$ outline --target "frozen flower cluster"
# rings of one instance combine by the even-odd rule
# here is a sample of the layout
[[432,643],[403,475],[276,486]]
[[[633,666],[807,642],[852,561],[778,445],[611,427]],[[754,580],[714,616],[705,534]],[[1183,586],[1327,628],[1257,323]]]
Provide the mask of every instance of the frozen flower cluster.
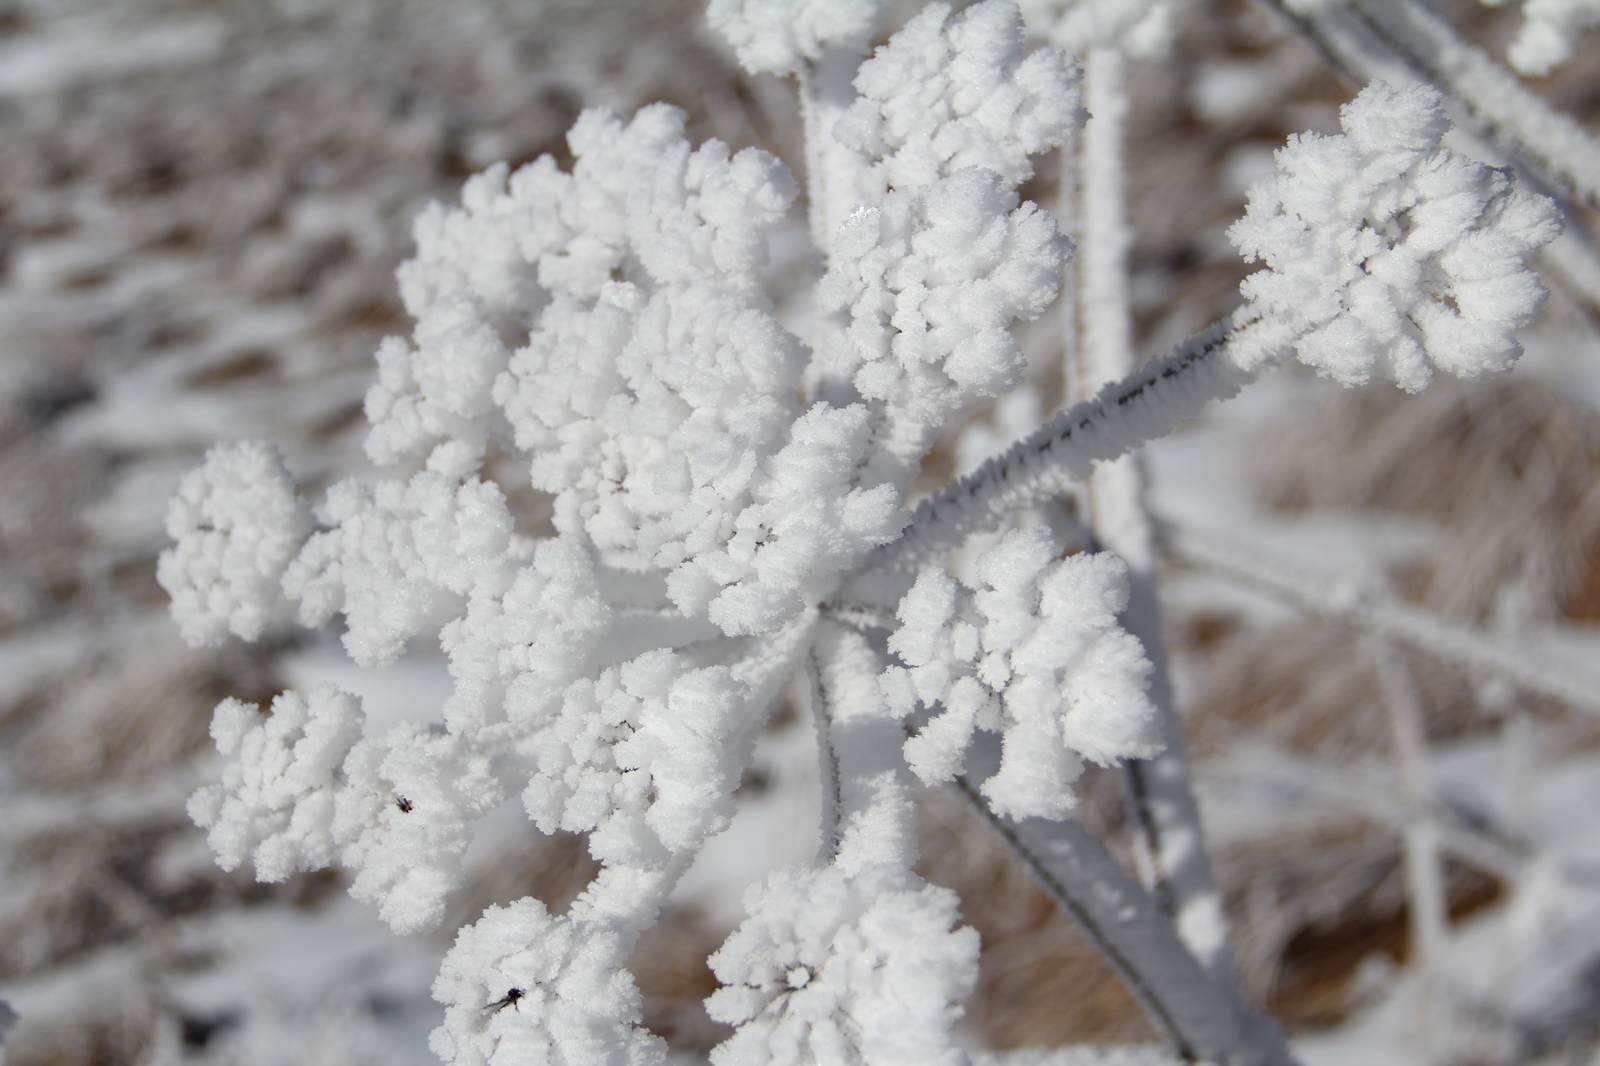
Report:
[[[291,611],[308,627],[343,619],[345,649],[361,665],[391,664],[418,637],[439,641],[454,685],[436,723],[371,735],[357,700],[333,687],[278,696],[267,715],[232,699],[218,707],[212,731],[227,766],[190,804],[225,866],[251,862],[267,880],[339,862],[355,871],[353,891],[402,932],[438,923],[478,818],[515,801],[541,830],[583,832],[602,872],[565,914],[525,898],[462,929],[433,990],[447,1011],[431,1045],[448,1062],[478,1066],[663,1064],[666,1045],[641,1027],[639,992],[623,964],[707,839],[727,828],[754,742],[786,688],[816,722],[823,797],[817,862],[777,872],[747,898],[748,917],[711,962],[723,985],[708,1008],[737,1031],[712,1057],[719,1066],[844,1062],[960,1064],[952,1027],[976,976],[976,934],[957,928],[955,897],[917,877],[914,787],[961,776],[976,730],[1001,734],[1001,769],[976,785],[996,817],[1066,819],[1082,763],[1149,757],[1160,745],[1143,648],[1118,623],[1128,598],[1126,568],[1110,554],[1070,555],[1048,530],[1016,527],[1022,487],[968,588],[926,556],[900,570],[885,549],[910,542],[907,493],[924,457],[954,415],[1018,385],[1025,364],[1010,326],[1049,307],[1069,248],[1050,216],[1018,195],[1036,154],[1060,145],[1082,120],[1074,64],[1059,50],[1024,51],[1022,14],[1011,0],[926,8],[868,59],[850,50],[871,37],[882,5],[818,0],[716,0],[710,16],[751,70],[793,72],[851,100],[831,112],[813,186],[855,196],[833,224],[809,342],[782,326],[760,278],[799,187],[775,156],[687,140],[683,113],[657,104],[631,117],[587,110],[570,131],[571,171],[547,158],[471,178],[458,208],[429,207],[398,280],[416,329],[382,344],[366,405],[373,476],[336,483],[316,507],[298,498],[285,463],[265,444],[221,445],[181,484],[159,573],[186,639],[256,638]],[[1506,365],[1541,292],[1519,260],[1555,232],[1550,209],[1498,172],[1440,149],[1445,123],[1429,90],[1374,88],[1345,110],[1345,136],[1295,140],[1233,234],[1249,257],[1266,259],[1231,339],[1214,330],[1034,445],[985,467],[996,484],[1114,457],[1240,377],[1217,360],[1298,354],[1344,381],[1365,380],[1376,364],[1415,389],[1434,365],[1469,374]],[[521,528],[495,473],[510,456],[552,505],[554,532]],[[1130,32],[1161,6],[1140,4],[1116,25]]]
[[1074,806],[1073,793],[1058,786],[1080,775],[1083,758],[1102,764],[1154,754],[1159,748],[1154,711],[1143,690],[1151,666],[1139,642],[1120,627],[1117,620],[1128,599],[1126,567],[1110,553],[1060,558],[1061,546],[1045,529],[1033,527],[1013,531],[977,559],[978,589],[967,589],[938,569],[925,569],[898,608],[899,625],[888,645],[904,665],[889,666],[881,679],[890,708],[907,716],[919,705],[941,709],[905,746],[909,767],[926,783],[948,782],[964,771],[964,757],[977,728],[1003,734],[1001,770],[981,787],[995,811],[1015,817],[1064,818]]
[[1278,174],[1252,187],[1247,214],[1228,233],[1247,260],[1268,264],[1241,286],[1247,302],[1237,318],[1236,357],[1247,364],[1292,353],[1319,372],[1347,384],[1362,383],[1379,371],[1410,392],[1426,388],[1436,368],[1464,377],[1508,369],[1522,353],[1513,332],[1533,319],[1546,292],[1522,260],[1559,233],[1559,216],[1551,200],[1520,190],[1510,175],[1441,146],[1450,124],[1436,89],[1419,83],[1399,88],[1375,82],[1341,110],[1341,136],[1296,135],[1277,155]]
[[[813,868],[774,875],[716,964],[729,986],[713,1008],[740,1028],[719,1062],[797,1061],[852,1046],[876,1061],[957,1061],[949,1030],[975,972],[975,935],[957,930],[954,898],[918,880],[903,731],[881,694],[882,652],[818,619],[845,576],[904,528],[904,495],[921,457],[953,412],[1018,382],[1022,356],[1006,327],[1043,311],[1054,297],[1066,248],[1049,216],[1016,196],[1033,154],[1057,145],[1080,119],[1073,67],[1059,51],[1023,53],[1021,16],[1006,0],[990,0],[956,15],[935,4],[861,66],[836,136],[867,195],[839,233],[822,303],[827,319],[816,353],[780,325],[758,279],[798,188],[772,155],[687,142],[682,113],[660,104],[629,118],[587,111],[570,132],[571,172],[545,157],[513,173],[498,166],[466,183],[460,208],[431,207],[416,223],[417,254],[399,273],[413,334],[384,342],[367,402],[369,455],[383,475],[336,484],[316,508],[298,499],[281,460],[261,444],[216,448],[176,500],[162,577],[190,639],[259,635],[285,602],[311,627],[343,617],[345,648],[363,665],[391,663],[417,635],[437,635],[455,684],[437,725],[367,737],[360,705],[334,688],[279,696],[268,715],[232,700],[219,707],[213,732],[229,764],[191,803],[222,861],[273,879],[338,861],[355,870],[355,891],[401,931],[437,922],[477,817],[516,796],[540,829],[584,832],[604,871],[567,914],[551,915],[534,899],[491,911],[461,934],[435,989],[449,1010],[433,1047],[456,1063],[659,1061],[665,1049],[639,1026],[639,996],[622,964],[703,842],[728,825],[740,776],[774,699],[796,670],[815,670],[841,790],[830,836],[842,842]],[[792,69],[865,32],[867,5],[751,3],[712,11],[752,68]],[[554,537],[522,531],[485,463],[494,454],[520,457],[533,487],[552,499]],[[1042,606],[1021,594],[1005,610],[1052,613],[1064,584]]]
[[310,518],[277,451],[261,442],[245,442],[214,448],[205,466],[186,475],[168,509],[167,532],[177,544],[161,556],[157,578],[174,598],[173,613],[190,645],[215,645],[229,633],[247,640],[260,638],[272,614],[272,604],[286,569],[310,530]]
[[503,801],[504,792],[487,759],[464,750],[461,739],[405,725],[378,739],[363,739],[364,716],[357,698],[325,683],[306,695],[291,690],[274,699],[269,716],[229,698],[216,709],[211,732],[221,754],[232,756],[219,783],[202,787],[189,801],[189,814],[204,828],[223,868],[231,870],[250,857],[261,881],[280,881],[297,872],[321,869],[337,861],[358,871],[351,894],[378,905],[381,917],[400,932],[415,932],[437,924],[447,895],[459,881],[461,856],[470,839],[465,826]]

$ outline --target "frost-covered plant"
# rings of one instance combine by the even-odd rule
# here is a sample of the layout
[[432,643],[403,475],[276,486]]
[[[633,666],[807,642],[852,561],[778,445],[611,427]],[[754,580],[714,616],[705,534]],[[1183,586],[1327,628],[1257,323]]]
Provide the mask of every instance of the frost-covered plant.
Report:
[[1544,287],[1522,261],[1560,232],[1560,219],[1549,200],[1520,190],[1510,174],[1440,146],[1449,125],[1438,91],[1419,83],[1396,89],[1377,83],[1341,110],[1342,136],[1297,135],[1277,154],[1278,174],[1253,186],[1247,214],[1228,233],[1248,261],[1263,260],[1269,267],[1245,280],[1236,349],[1242,362],[1281,356],[1289,346],[1303,362],[1348,385],[1366,382],[1376,368],[1410,392],[1426,387],[1435,368],[1464,377],[1508,369],[1522,353],[1513,332],[1531,321],[1545,298]]
[[[954,895],[917,877],[913,787],[967,776],[980,731],[1000,737],[999,771],[972,783],[997,818],[1068,820],[1083,759],[1105,764],[1154,755],[1161,737],[1144,691],[1151,662],[1118,620],[1129,596],[1126,567],[1110,553],[1065,555],[1067,540],[1027,519],[1027,505],[1148,438],[1286,351],[1354,381],[1381,355],[1410,388],[1427,383],[1408,339],[1444,370],[1500,369],[1516,355],[1507,335],[1539,302],[1519,257],[1555,232],[1546,204],[1515,191],[1508,176],[1440,150],[1438,99],[1423,90],[1371,89],[1346,111],[1346,137],[1293,142],[1237,233],[1272,270],[1250,281],[1238,332],[1214,331],[1048,427],[953,490],[990,508],[963,526],[934,504],[909,513],[906,496],[923,457],[958,412],[1020,383],[1024,360],[1009,325],[1041,314],[1054,299],[1068,248],[1048,213],[1017,196],[1035,155],[1060,144],[1081,120],[1074,63],[1058,49],[1023,52],[1021,14],[1009,0],[924,10],[867,60],[851,51],[875,26],[875,7],[851,3],[717,0],[710,17],[752,69],[797,72],[810,86],[843,70],[852,102],[808,119],[812,224],[830,236],[812,337],[787,332],[760,282],[768,243],[799,191],[783,164],[763,151],[687,142],[682,113],[659,104],[628,118],[586,111],[570,132],[571,173],[548,158],[472,178],[457,210],[434,205],[416,223],[417,255],[399,271],[413,336],[384,342],[367,402],[369,455],[384,475],[338,483],[315,509],[297,499],[283,462],[264,444],[216,447],[174,500],[161,576],[187,639],[257,638],[284,598],[310,627],[343,615],[345,649],[361,665],[391,664],[418,635],[438,636],[455,686],[436,725],[366,735],[359,701],[331,687],[279,696],[267,717],[232,699],[219,706],[212,732],[229,764],[189,805],[225,866],[250,861],[265,880],[338,861],[356,872],[352,891],[403,933],[439,922],[477,818],[517,798],[540,830],[583,832],[602,871],[565,914],[525,898],[462,929],[434,988],[448,1013],[431,1046],[453,1064],[663,1062],[666,1045],[640,1026],[640,996],[623,964],[705,841],[729,825],[735,789],[776,696],[795,679],[817,727],[824,800],[817,862],[776,872],[747,896],[748,917],[710,962],[723,987],[707,1006],[737,1031],[712,1056],[719,1065],[817,1062],[960,1063],[951,1028],[976,975],[977,935],[959,927]],[[554,536],[519,531],[501,489],[484,474],[491,450],[518,456],[553,506]],[[965,585],[946,574],[937,546],[974,527],[1006,530]],[[1273,1046],[1230,1015],[1212,1045],[1239,1061],[1272,1059]],[[1341,280],[1333,298],[1302,299],[1311,270]],[[1132,901],[1115,912],[1167,944]]]

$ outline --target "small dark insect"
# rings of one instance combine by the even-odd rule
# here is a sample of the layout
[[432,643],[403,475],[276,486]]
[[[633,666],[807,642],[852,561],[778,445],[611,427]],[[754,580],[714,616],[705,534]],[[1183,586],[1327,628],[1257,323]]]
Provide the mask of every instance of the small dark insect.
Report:
[[525,995],[521,989],[512,987],[503,998],[487,1005],[486,1010],[496,1011],[515,1004]]
[[396,804],[398,809],[404,813],[411,813],[413,809],[413,804],[409,799],[402,797],[396,797]]

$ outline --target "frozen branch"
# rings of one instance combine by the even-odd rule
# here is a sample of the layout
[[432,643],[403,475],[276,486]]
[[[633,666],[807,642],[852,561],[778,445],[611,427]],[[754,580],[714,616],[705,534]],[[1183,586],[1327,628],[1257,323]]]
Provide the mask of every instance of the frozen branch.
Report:
[[1096,462],[1114,459],[1173,430],[1179,423],[1198,414],[1212,400],[1230,398],[1256,374],[1240,368],[1229,357],[1226,324],[1217,323],[1124,379],[1106,386],[1095,399],[1075,405],[917,507],[911,523],[897,542],[869,556],[857,573],[868,575],[873,571],[911,573],[941,558],[975,533],[994,530],[1014,511],[1059,495],[1070,485],[1087,477]]
[[1563,189],[1592,206],[1600,206],[1600,143],[1571,118],[1553,108],[1479,48],[1461,40],[1442,15],[1416,0],[1354,0],[1355,7],[1373,28],[1428,79],[1465,103],[1480,126],[1502,149],[1538,163],[1544,183]]
[[971,781],[981,778],[984,767],[977,767],[957,785],[979,813],[1010,846],[1061,908],[1071,915],[1127,983],[1183,1060],[1256,1066],[1279,1066],[1293,1062],[1280,1032],[1270,1020],[1241,1012],[1233,999],[1188,951],[1169,919],[1161,913],[1150,896],[1123,871],[1103,845],[1079,821],[1011,820],[995,815]]

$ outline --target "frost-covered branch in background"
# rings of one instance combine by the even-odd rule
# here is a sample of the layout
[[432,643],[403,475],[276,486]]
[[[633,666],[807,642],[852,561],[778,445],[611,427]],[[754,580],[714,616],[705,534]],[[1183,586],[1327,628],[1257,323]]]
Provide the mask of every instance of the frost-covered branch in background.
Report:
[[[1297,0],[1271,0],[1359,83],[1381,78],[1393,81],[1426,80],[1464,105],[1474,132],[1531,174],[1540,185],[1593,205],[1600,199],[1600,143],[1569,116],[1559,112],[1478,47],[1461,40],[1444,17],[1415,0],[1352,0],[1323,4]],[[1555,23],[1534,20],[1527,27],[1551,27]]]
[[[1595,0],[1522,0],[1521,9],[1523,20],[1516,37],[1508,48],[1507,55],[1512,66],[1521,73],[1531,75],[1544,75],[1571,59],[1582,31],[1600,24],[1600,3]],[[1483,0],[1493,6],[1503,4],[1506,0]]]

